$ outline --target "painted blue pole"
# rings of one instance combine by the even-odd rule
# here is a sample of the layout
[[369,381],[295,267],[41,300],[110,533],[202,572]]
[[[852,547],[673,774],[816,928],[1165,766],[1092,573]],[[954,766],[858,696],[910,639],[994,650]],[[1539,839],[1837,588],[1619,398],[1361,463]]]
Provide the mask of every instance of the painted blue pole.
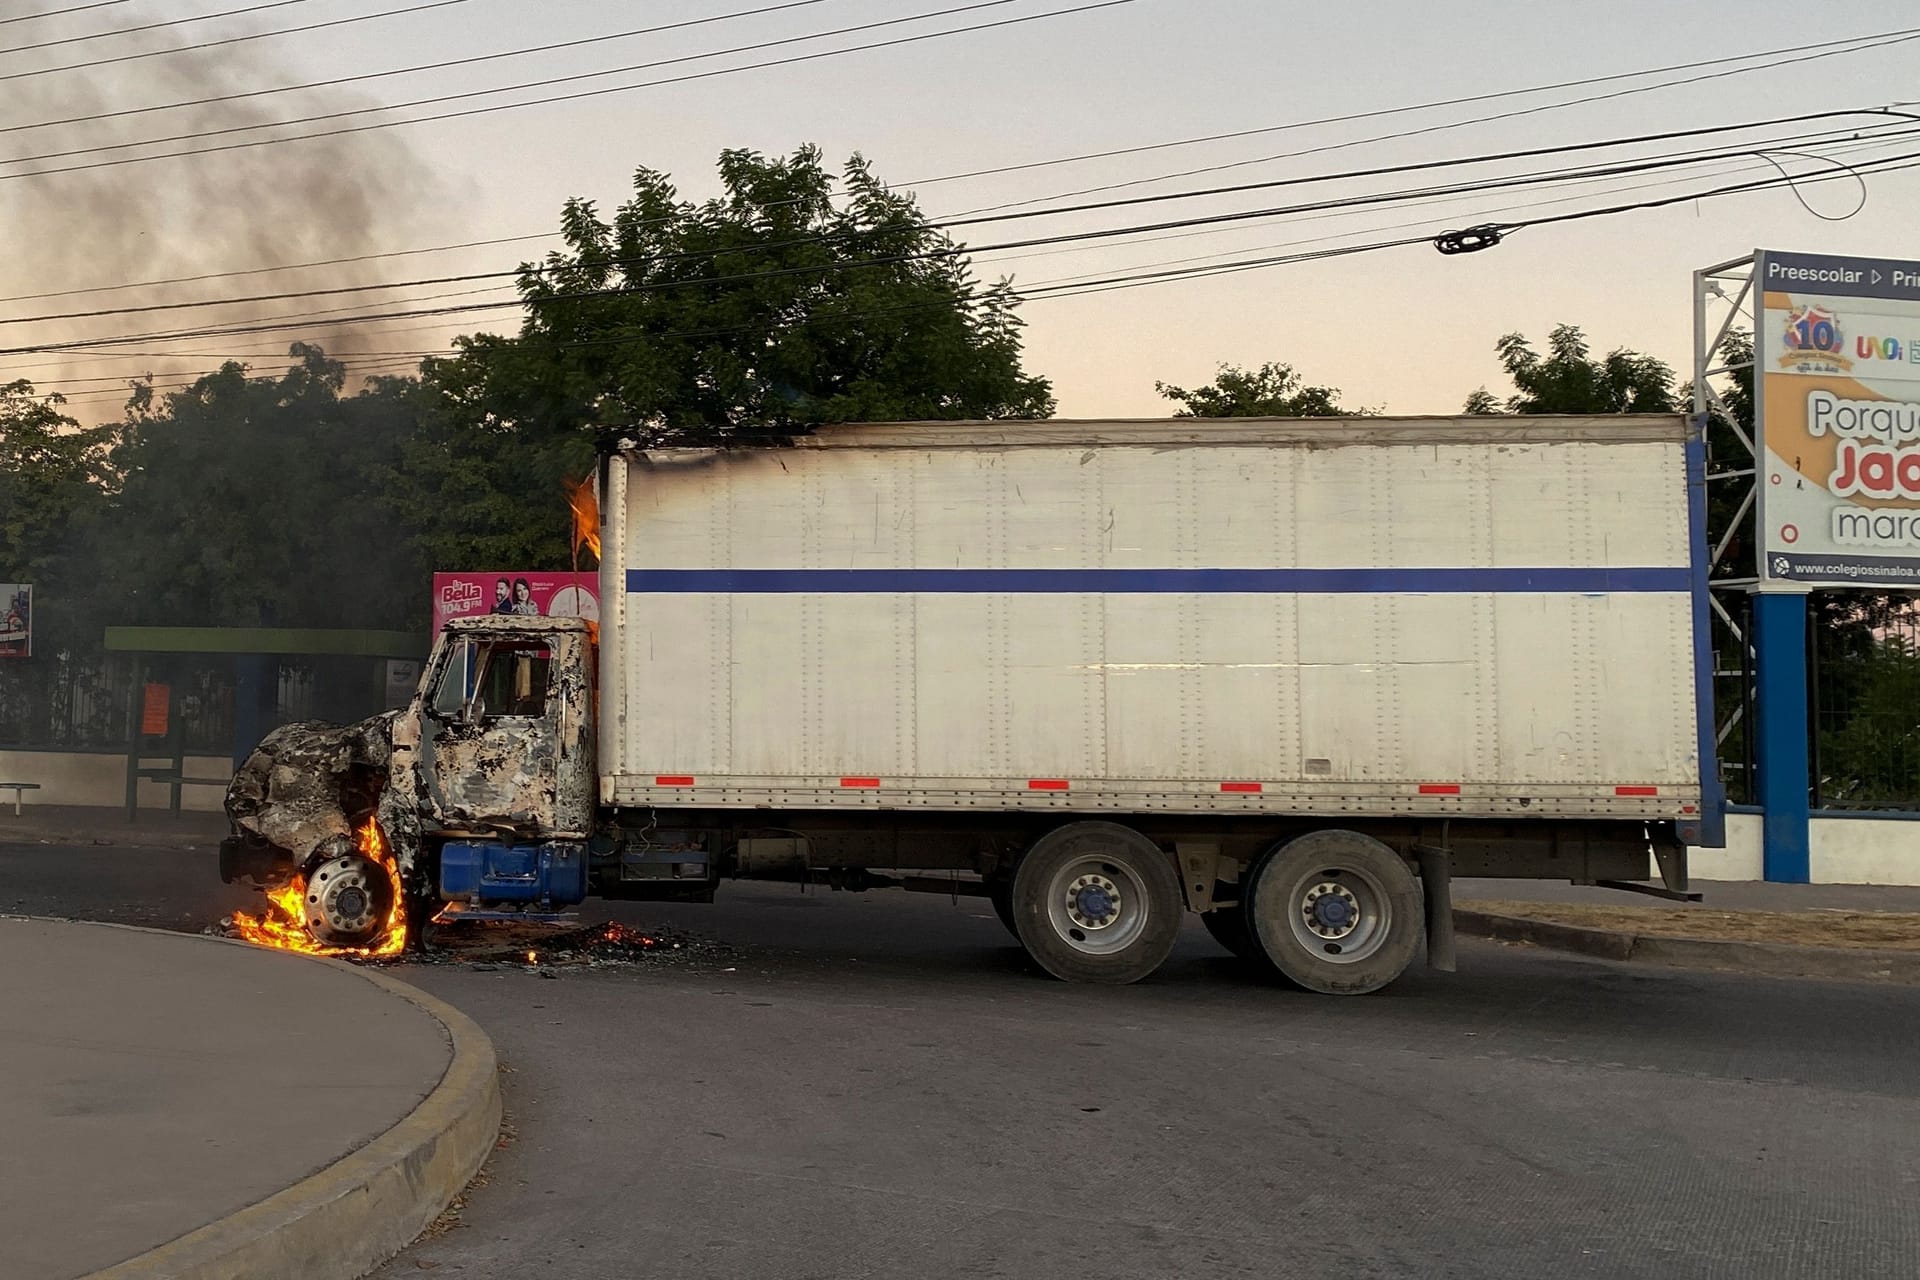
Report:
[[1807,883],[1810,877],[1810,771],[1807,644],[1808,602],[1804,592],[1762,591],[1754,595],[1752,620],[1756,668],[1755,702],[1758,787],[1763,814],[1763,875],[1768,882]]
[[233,767],[238,770],[272,726],[278,695],[279,659],[270,655],[240,655],[235,660]]

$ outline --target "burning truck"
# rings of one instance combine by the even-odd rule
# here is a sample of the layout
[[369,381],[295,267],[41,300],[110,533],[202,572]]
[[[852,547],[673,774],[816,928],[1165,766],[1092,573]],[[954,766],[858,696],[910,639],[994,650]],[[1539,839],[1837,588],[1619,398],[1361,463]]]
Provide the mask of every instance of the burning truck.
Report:
[[602,539],[599,622],[505,614],[454,620],[443,629],[408,707],[353,727],[292,724],[265,738],[231,783],[221,874],[265,889],[270,904],[239,931],[267,944],[373,957],[401,952],[435,920],[553,917],[590,896],[708,900],[726,877],[983,894],[1040,968],[1069,981],[1132,982],[1155,971],[1190,913],[1229,949],[1312,991],[1362,993],[1391,983],[1425,945],[1430,964],[1451,966],[1450,875],[1540,877],[1686,894],[1686,846],[1721,842],[1722,800],[1713,765],[1700,442],[1679,416],[1623,417],[882,424],[826,428],[781,448],[629,447],[607,454],[577,508],[590,545]]

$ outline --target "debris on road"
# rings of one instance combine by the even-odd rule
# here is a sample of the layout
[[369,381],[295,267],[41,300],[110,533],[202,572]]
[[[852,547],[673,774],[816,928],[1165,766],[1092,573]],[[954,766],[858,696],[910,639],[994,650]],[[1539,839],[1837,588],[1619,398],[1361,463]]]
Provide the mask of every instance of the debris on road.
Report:
[[[554,970],[694,963],[731,957],[730,945],[671,928],[643,929],[617,922],[578,927],[504,921],[465,921],[431,929],[423,947],[405,955],[374,956],[361,952],[338,953],[341,959],[384,967],[403,964],[466,965],[479,972],[519,970],[555,977]],[[216,936],[243,938],[242,926],[231,915],[204,932]]]
[[731,947],[708,938],[672,929],[644,929],[618,922],[572,927],[492,921],[474,921],[432,929],[422,949],[407,960],[427,964],[471,964],[477,969],[517,968],[545,973],[560,969],[689,963],[731,956]]

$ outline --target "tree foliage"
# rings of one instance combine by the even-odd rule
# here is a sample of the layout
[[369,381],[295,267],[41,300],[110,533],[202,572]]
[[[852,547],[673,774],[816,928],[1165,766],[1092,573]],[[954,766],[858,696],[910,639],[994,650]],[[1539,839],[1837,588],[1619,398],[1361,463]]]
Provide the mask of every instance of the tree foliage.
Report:
[[666,174],[641,168],[631,196],[608,221],[584,198],[567,202],[560,221],[567,248],[523,269],[519,286],[529,306],[518,337],[469,341],[455,360],[468,370],[430,369],[430,379],[451,379],[470,396],[469,408],[504,421],[608,434],[691,433],[712,438],[803,430],[809,424],[844,421],[1043,417],[1054,407],[1047,381],[1022,372],[1016,299],[1007,285],[980,286],[956,244],[926,222],[910,198],[887,189],[858,155],[847,162],[839,184],[811,146],[782,159],[731,149],[719,157],[723,194],[699,204],[682,200]]
[[1822,666],[1823,716],[1817,726],[1821,803],[1839,806],[1911,806],[1920,800],[1920,654],[1904,634],[1857,626],[1827,633],[1819,643],[1841,657],[1839,666]]
[[101,428],[86,428],[63,411],[61,397],[36,395],[29,381],[0,385],[0,581],[29,583],[35,587],[34,640],[37,653],[55,652],[87,636],[98,623],[97,611],[85,606],[92,601],[89,541],[100,518],[112,480],[109,458],[110,433]]
[[295,346],[293,366],[279,377],[254,377],[234,362],[165,397],[137,394],[109,456],[120,485],[103,528],[101,574],[124,623],[381,628],[425,621],[425,564],[415,551],[402,514],[389,495],[412,421],[406,383],[383,382],[357,394],[344,394],[344,369],[313,346]]
[[439,568],[566,562],[564,527],[552,518],[562,480],[586,473],[599,443],[668,437],[715,443],[786,437],[823,422],[1045,417],[1054,407],[1048,382],[1023,371],[1016,299],[1006,284],[978,285],[957,245],[928,224],[909,197],[889,191],[856,155],[837,181],[812,147],[779,159],[734,149],[720,156],[721,195],[700,203],[681,200],[666,174],[643,168],[634,176],[632,196],[607,220],[584,198],[567,202],[560,220],[566,247],[520,272],[527,312],[518,335],[465,337],[452,358],[427,361],[399,494],[417,522],[420,544]]
[[1232,417],[1326,417],[1369,412],[1343,409],[1339,404],[1339,393],[1335,388],[1309,385],[1291,365],[1268,361],[1253,371],[1222,362],[1213,382],[1190,390],[1157,380],[1154,387],[1162,397],[1182,405],[1175,417],[1227,418]]
[[1464,410],[1470,414],[1597,414],[1677,412],[1679,405],[1673,369],[1657,359],[1622,347],[1596,359],[1582,329],[1564,323],[1550,331],[1546,355],[1541,354],[1518,331],[1499,338],[1495,348],[1515,391],[1503,402],[1482,387],[1468,397]]

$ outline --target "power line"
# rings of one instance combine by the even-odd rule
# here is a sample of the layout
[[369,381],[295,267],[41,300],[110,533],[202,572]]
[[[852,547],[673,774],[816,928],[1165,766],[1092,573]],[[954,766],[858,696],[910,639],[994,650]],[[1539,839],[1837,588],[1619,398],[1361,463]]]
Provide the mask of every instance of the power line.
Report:
[[[1407,113],[1641,77],[1753,59],[1920,33],[1919,27],[1834,40],[1758,51],[1732,56],[1456,98],[1409,104],[1377,110],[1230,132],[960,172],[894,184],[896,188],[921,187],[948,182],[1233,139]],[[551,238],[561,233],[548,232],[257,268],[2,297],[0,302],[15,302],[179,284],[364,262]],[[1332,149],[1367,144],[1380,138],[1337,144]],[[43,124],[69,123],[106,118],[98,116]],[[220,99],[207,99],[197,103],[170,104],[175,106],[198,105]],[[1670,85],[1645,86],[1647,92]],[[28,125],[13,128],[33,128],[42,126]],[[122,3],[126,0],[107,0],[111,3]]]
[[126,27],[50,40],[34,44],[12,46],[0,49],[0,53],[20,53],[86,42],[91,40],[107,38],[169,28],[281,8],[309,2],[309,0],[269,0],[242,8],[151,23],[142,26]]
[[[330,323],[343,325],[527,307],[582,298],[628,296],[664,285],[708,285],[902,264],[1000,250],[1114,237],[1135,232],[1248,219],[1253,217],[1393,202],[1415,195],[1471,193],[1576,177],[1642,172],[1659,165],[1645,163],[1592,170],[1552,171],[1409,192],[1393,192],[1270,209],[1192,218],[1142,226],[1111,228],[1027,239],[971,249],[955,246],[834,265],[781,268],[732,276],[661,282],[653,286],[568,291],[500,302],[343,316]],[[83,340],[0,351],[0,356],[129,344],[156,339],[233,336],[308,328],[305,323],[270,320],[227,326]]]
[[[1133,3],[1137,0],[1100,0],[1067,8],[870,43],[617,86],[611,86],[513,103],[496,104],[397,120],[382,121],[274,138],[257,139],[11,174],[0,175],[0,181],[47,176],[326,138],[573,101],[797,64],[1106,9]],[[407,103],[186,135],[181,140],[304,123],[378,111],[396,110],[423,103]],[[1015,0],[983,0],[957,9],[867,25],[878,26],[1011,3]],[[508,92],[557,81],[544,81],[422,101],[444,101]],[[160,143],[163,139],[58,154],[85,154]],[[747,48],[793,43],[837,33],[819,33]],[[574,80],[622,73],[626,68],[559,79]],[[466,0],[435,0],[436,5],[461,3]],[[51,158],[47,156],[22,158],[11,163]],[[728,50],[696,57],[720,56]]]
[[[1350,256],[1431,242],[1428,236],[1391,239],[1304,253],[1268,256],[1182,270],[1133,271],[1100,279],[1031,286],[1009,291],[1023,301],[1043,301],[1096,294]],[[1500,226],[1516,229],[1661,207],[1683,202],[1803,183],[1829,181],[1850,176],[1848,171],[1803,177],[1775,177],[1657,200],[1643,201]],[[949,306],[953,301],[945,299],[927,303],[811,317],[816,322],[866,319],[876,315]],[[1920,161],[1920,152],[1909,152],[1856,166],[1849,172],[1864,174],[1914,168]],[[648,340],[677,337],[717,336],[729,333],[754,332],[767,327],[763,324],[718,329],[667,331],[643,335]],[[561,348],[628,343],[635,339],[624,337],[554,344]],[[195,385],[197,378],[182,385]]]
[[[961,6],[700,53],[596,71],[584,72],[402,102],[150,138],[137,141],[101,145],[15,157],[5,163],[25,164],[210,138],[440,104],[576,82],[782,46],[1012,4],[1020,0],[977,0]],[[313,134],[284,139],[268,139],[263,142],[286,141],[328,134]],[[498,108],[529,104],[499,104]]]
[[387,259],[502,245],[555,238],[562,234],[558,229],[545,232],[394,251],[239,270],[234,270],[40,293],[0,297],[0,302],[7,303],[156,287],[332,266],[354,264]]
[[[1880,109],[1842,109],[1762,120],[1441,159],[1111,200],[1079,205],[955,219],[932,220],[923,224],[929,229],[946,231],[961,227],[1175,201],[1443,169],[1756,130],[1774,125],[1806,123],[1814,120],[1867,115],[1920,122],[1920,116]],[[244,305],[406,288],[459,284],[518,277],[523,273],[514,269],[323,288],[0,318],[1,326]],[[866,229],[816,234],[752,247],[763,251],[853,238],[870,233]],[[631,266],[709,257],[735,250],[725,249],[647,256],[635,264],[612,258],[606,265]],[[1747,155],[1772,145],[1797,145],[1816,135],[1804,135],[1742,147],[1721,154],[1728,157]],[[1678,159],[1641,162],[1653,167],[1676,163]]]
[[[1618,146],[1628,146],[1719,133],[1738,132],[1777,124],[1802,123],[1818,119],[1866,115],[1920,122],[1920,115],[1883,108],[1865,108],[1809,113],[1727,125],[1678,130],[1613,139],[1489,153],[1466,160],[1420,161],[1304,178],[1281,179],[1131,197],[1040,209],[1025,209],[1012,213],[947,218],[939,225],[949,228],[1027,218],[1104,210],[1199,197],[1244,193],[1327,180],[1385,176],[1452,166],[1461,163],[1486,163]],[[1749,154],[1757,148],[1746,147],[1727,154]]]
[[[897,186],[912,188],[1089,161],[1364,120],[1598,84],[1829,47],[1895,36],[1920,35],[1920,26],[1842,39],[1757,51],[1725,57],[1525,87],[1261,127],[979,169],[902,182]],[[1666,86],[1648,86],[1649,91]]]
[[[984,214],[1159,182],[1315,155],[1334,150],[1430,135],[1455,129],[1535,115],[1789,65],[1883,48],[1920,39],[1920,27],[1808,46],[1801,49],[1775,52],[1803,52],[1807,49],[1820,50],[1801,57],[1775,58],[1774,53],[1745,55],[1640,74],[1662,74],[1666,71],[1760,57],[1776,59],[1723,71],[1473,117],[1462,120],[1372,136],[1324,146],[1165,173],[977,208],[965,212]],[[1376,111],[1342,118],[1354,120],[1390,113]],[[1485,95],[1454,100],[1461,103],[1508,95]],[[1605,77],[1556,87],[1572,87],[1620,77]],[[1831,47],[1843,43],[1853,47]]]
[[[1202,216],[1151,224],[1065,233],[970,248],[959,245],[827,266],[813,265],[773,269],[736,275],[657,282],[651,285],[532,294],[509,301],[342,316],[330,323],[345,325],[536,306],[581,298],[627,296],[670,285],[711,285],[920,262],[993,251],[1116,237],[1132,233],[1229,222],[1293,213],[1391,203],[1418,196],[1499,190],[1551,181],[1644,172],[1672,165],[1673,161],[1646,161],[1581,170],[1548,171],[1432,188],[1383,193],[1265,209]],[[248,335],[308,327],[300,322],[268,321],[163,333],[97,338],[0,350],[2,356],[132,344],[155,339]],[[1620,211],[1793,183],[1826,180],[1818,176],[1804,179],[1774,179],[1637,206],[1623,206]]]
[[4,18],[0,18],[0,25],[8,25],[16,23],[60,16],[129,3],[131,0],[93,0],[93,2],[77,5],[62,9],[43,11]]
[[[326,29],[441,8],[468,2],[468,0],[431,0],[422,3],[291,27],[273,29],[198,43],[141,51],[81,62],[0,75],[0,82],[10,81],[203,50],[288,35]],[[271,3],[215,15],[205,15],[197,19],[182,19],[155,25],[164,26],[285,6],[307,0],[275,0]],[[152,28],[128,28],[74,39],[92,39],[107,35],[127,34]],[[45,46],[25,46],[15,52]]]
[[[393,69],[277,87],[1,127],[0,134],[108,120],[171,110],[208,106],[288,93],[465,66],[597,44],[823,4],[832,0],[788,0],[776,4],[613,33]],[[155,139],[147,143],[122,144],[129,146],[149,145],[177,139]]]
[[[1263,253],[1323,243],[1363,234],[1378,234],[1434,224],[1437,214],[1418,219],[1336,233],[1309,239],[1231,249],[1214,253],[1139,264],[1134,268],[1163,267],[1209,261],[1246,253]],[[146,359],[177,360],[247,360],[285,355],[286,344],[226,353],[196,351],[100,352],[101,359],[125,360]],[[1142,237],[1124,242],[1128,247],[1242,229],[1236,226]],[[370,356],[414,360],[446,354],[445,348],[436,351],[419,349],[354,353],[350,358],[357,360]],[[1029,290],[1048,289],[1091,281],[1109,272],[1099,271],[1035,282],[1024,287]],[[1081,252],[1104,245],[1087,245],[1068,248],[1045,249],[1029,254],[1015,254],[989,260],[994,265],[1014,260]],[[1691,176],[1615,188],[1606,194],[1662,188],[1697,180]],[[51,369],[97,367],[96,361],[0,373],[0,381],[12,376],[34,377]],[[1586,197],[1578,194],[1513,206],[1500,213],[1551,206]],[[85,379],[54,379],[55,386],[81,382],[124,381],[133,375]],[[1835,150],[1885,146],[1892,139],[1878,138],[1848,144]],[[1456,202],[1464,197],[1457,195],[1446,195],[1408,204]],[[1307,221],[1344,216],[1350,211],[1340,210],[1301,219]],[[435,325],[412,329],[389,330],[389,334],[440,330],[443,326]],[[1718,158],[1693,162],[1689,167],[1721,163]],[[1591,178],[1571,179],[1569,185],[1597,181]]]

